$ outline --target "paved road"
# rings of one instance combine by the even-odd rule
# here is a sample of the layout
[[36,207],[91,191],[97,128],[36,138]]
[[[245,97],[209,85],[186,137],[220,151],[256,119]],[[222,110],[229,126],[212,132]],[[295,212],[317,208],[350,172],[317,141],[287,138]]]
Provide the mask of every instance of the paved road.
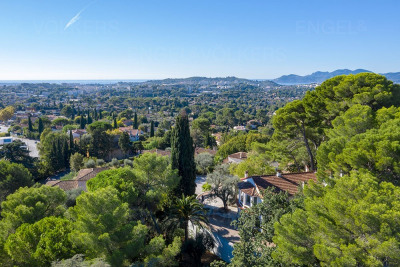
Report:
[[[39,157],[39,155],[37,147],[37,143],[39,143],[39,141],[32,140],[24,138],[13,136],[14,140],[20,140],[24,142],[27,146],[30,153],[29,153],[31,157]],[[0,125],[0,133],[7,133],[9,128],[8,126]]]
[[29,154],[32,157],[39,157],[39,153],[37,147],[37,143],[38,145],[39,141],[27,139],[25,138],[14,137],[14,139],[17,139],[22,141],[28,146]]

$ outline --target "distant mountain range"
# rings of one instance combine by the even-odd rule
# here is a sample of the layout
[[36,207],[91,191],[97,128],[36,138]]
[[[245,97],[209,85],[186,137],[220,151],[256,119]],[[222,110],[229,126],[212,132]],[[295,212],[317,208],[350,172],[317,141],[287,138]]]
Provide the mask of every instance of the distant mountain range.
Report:
[[225,85],[240,84],[247,84],[255,86],[272,87],[279,87],[279,84],[271,80],[256,80],[246,79],[234,77],[217,77],[213,78],[205,77],[191,77],[187,78],[171,78],[160,80],[149,80],[145,83],[158,84],[184,84],[188,85],[193,84],[210,85],[214,85],[218,84],[220,85],[227,84]]
[[[322,83],[324,81],[335,76],[340,75],[356,74],[364,72],[373,72],[368,70],[362,69],[351,70],[347,69],[341,69],[330,72],[326,72],[318,71],[313,73],[309,75],[301,76],[293,74],[288,75],[284,75],[278,78],[271,80],[279,84],[285,85],[302,84]],[[388,78],[387,79],[391,80],[396,83],[400,83],[400,72],[395,72],[393,73],[381,73]]]

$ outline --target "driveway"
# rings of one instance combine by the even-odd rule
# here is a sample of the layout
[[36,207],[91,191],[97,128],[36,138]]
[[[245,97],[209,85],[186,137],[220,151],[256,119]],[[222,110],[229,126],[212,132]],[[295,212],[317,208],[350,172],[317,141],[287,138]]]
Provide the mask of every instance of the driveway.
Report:
[[[226,212],[222,210],[223,204],[221,200],[217,198],[213,199],[209,198],[205,198],[203,202],[204,206],[208,211],[207,215],[209,222],[210,229],[214,237],[216,243],[216,247],[214,249],[214,253],[226,262],[230,262],[230,261],[233,256],[233,247],[234,243],[238,242],[240,238],[238,232],[231,224],[232,221],[237,219],[237,207],[229,206],[229,211]],[[196,194],[199,195],[203,193],[202,189],[202,185],[206,182],[206,176],[196,176]]]
[[37,144],[39,144],[39,141],[28,139],[24,138],[14,137],[14,139],[23,141],[27,146],[29,151],[29,155],[32,157],[37,158],[39,157],[39,152],[37,148]]

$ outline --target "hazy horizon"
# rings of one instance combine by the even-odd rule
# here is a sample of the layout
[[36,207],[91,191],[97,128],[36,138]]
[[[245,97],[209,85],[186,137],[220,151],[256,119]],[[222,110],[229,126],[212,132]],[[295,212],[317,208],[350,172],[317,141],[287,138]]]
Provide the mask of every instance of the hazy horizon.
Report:
[[[153,80],[174,79],[183,79],[195,77],[216,78],[221,78],[234,77],[242,79],[253,80],[273,80],[285,75],[294,75],[305,76],[319,71],[322,72],[332,72],[339,69],[332,70],[318,70],[302,75],[295,73],[289,73],[283,74],[279,77],[267,78],[256,78],[240,77],[232,75],[222,76],[210,76],[198,75],[183,77],[177,77],[155,78],[141,79],[119,78],[121,79],[116,78],[112,78],[108,79],[109,78],[93,79],[89,78],[85,79],[14,79],[10,80],[4,79],[0,79],[0,83],[14,83],[19,82],[34,83],[47,82],[64,83],[93,82],[93,81],[100,82],[104,82],[105,84],[109,83],[126,82],[144,82]],[[400,68],[399,71],[390,71],[385,73],[400,72]],[[363,68],[356,68],[359,69],[363,69],[374,72],[375,71]],[[376,73],[384,73],[382,72],[375,72]],[[355,70],[354,68],[350,70]]]

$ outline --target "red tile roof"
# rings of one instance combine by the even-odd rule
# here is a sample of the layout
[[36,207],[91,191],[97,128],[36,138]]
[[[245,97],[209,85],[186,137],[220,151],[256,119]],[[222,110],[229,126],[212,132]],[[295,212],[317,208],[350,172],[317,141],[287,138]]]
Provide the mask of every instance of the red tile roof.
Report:
[[93,168],[81,169],[78,173],[74,180],[79,181],[87,181],[93,178],[100,172],[109,169],[106,167],[102,167],[104,168]]
[[[281,174],[280,177],[276,175],[252,176],[241,180],[249,179],[252,178],[257,187],[260,192],[264,190],[268,187],[274,187],[278,191],[288,191],[289,195],[293,195],[297,193],[299,186],[311,180],[317,181],[316,174],[313,172],[305,172],[301,173],[293,173]],[[245,186],[242,184],[250,184],[246,180],[238,184],[239,188]],[[248,188],[244,188],[250,193],[252,192]],[[256,188],[250,183],[254,189]]]
[[65,191],[66,191],[78,188],[78,181],[74,180],[52,180],[47,182],[46,181],[46,185],[53,187],[57,186],[61,189]]
[[260,196],[255,187],[250,182],[246,182],[246,181],[238,184],[238,188],[243,192],[248,195],[258,197]]

